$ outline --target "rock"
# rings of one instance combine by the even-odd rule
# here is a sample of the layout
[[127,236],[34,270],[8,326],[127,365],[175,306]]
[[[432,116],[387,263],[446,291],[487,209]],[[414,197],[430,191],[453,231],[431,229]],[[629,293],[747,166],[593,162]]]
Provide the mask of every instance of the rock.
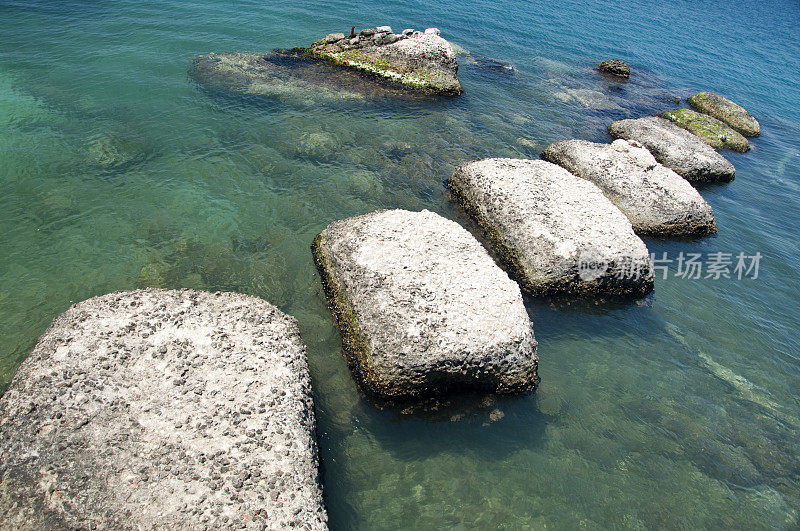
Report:
[[429,34],[439,36],[441,33],[439,29],[437,28],[427,28],[426,30],[425,28],[424,34]]
[[457,77],[458,64],[451,44],[437,34],[413,32],[409,34],[393,35],[389,26],[381,26],[373,33],[361,33],[365,36],[372,35],[371,39],[363,40],[354,45],[347,41],[342,41],[332,44],[325,39],[313,43],[307,51],[309,56],[394,81],[414,90],[443,95],[457,95],[463,91]]
[[721,121],[709,115],[682,108],[663,113],[659,116],[667,119],[697,136],[702,140],[715,149],[729,149],[739,152],[747,152],[750,148],[748,140],[738,132],[734,130]]
[[305,131],[297,140],[294,147],[297,154],[301,156],[320,161],[329,161],[335,158],[339,153],[339,142],[335,135],[322,131]]
[[361,31],[361,35],[369,37],[373,35],[378,31],[374,28],[366,28]]
[[653,289],[653,275],[646,246],[635,234],[629,221],[594,184],[573,175],[557,165],[541,160],[485,159],[461,164],[449,179],[448,185],[454,196],[483,229],[501,259],[515,274],[524,290],[536,295],[558,295],[614,297],[642,296]]
[[590,89],[567,88],[562,91],[552,93],[555,97],[564,102],[568,102],[577,101],[588,109],[603,110],[619,110],[622,108],[605,94],[599,91]]
[[582,140],[563,140],[550,145],[542,154],[543,159],[558,164],[577,176],[593,182],[628,217],[636,233],[660,236],[702,236],[716,232],[713,210],[702,197],[688,182],[673,171],[659,164],[649,151],[634,141],[618,139],[611,144],[594,143]]
[[760,136],[760,124],[747,110],[728,99],[711,92],[699,92],[688,99],[689,104],[698,111],[714,117],[725,123],[738,132],[747,137]]
[[329,44],[334,43],[335,43],[344,39],[345,37],[344,33],[330,33],[332,34],[328,34],[325,38],[325,42]]
[[515,74],[516,70],[515,66],[510,62],[489,57],[477,56],[472,56],[470,55],[468,60],[473,64],[484,70],[491,71],[498,73],[511,75]]
[[355,376],[368,392],[391,401],[438,395],[463,388],[508,393],[532,389],[537,383],[536,341],[518,286],[495,264],[487,252],[471,234],[456,223],[429,211],[384,210],[331,223],[314,241],[312,249]]
[[293,523],[314,529],[326,529],[326,518],[319,484],[312,398],[305,351],[295,320],[260,299],[240,294],[185,291],[144,290],[109,294],[76,304],[56,319],[18,370],[0,405],[0,510],[4,527],[46,529],[195,528],[202,521],[215,528],[287,528]]
[[613,137],[637,141],[646,147],[660,163],[666,166],[691,182],[728,182],[733,180],[735,172],[733,165],[707,144],[691,133],[681,128],[664,118],[656,117],[644,117],[646,118],[621,120],[610,124],[609,131]]
[[631,70],[629,65],[623,61],[618,59],[612,59],[601,62],[596,69],[601,72],[622,78],[629,78]]
[[407,36],[409,36],[415,33],[416,31],[416,30],[408,28],[402,31],[402,35]]
[[[247,53],[206,54],[195,58],[190,73],[191,77],[204,85],[233,92],[276,98],[282,102],[304,106],[351,101],[358,104],[368,97],[382,98],[389,97],[428,99],[435,96],[398,85],[387,83],[373,75],[339,67],[326,61],[310,58],[305,50],[276,50],[265,54]],[[344,47],[368,47],[372,42],[362,36],[357,43],[351,44],[352,39],[345,39],[334,44],[323,46]]]

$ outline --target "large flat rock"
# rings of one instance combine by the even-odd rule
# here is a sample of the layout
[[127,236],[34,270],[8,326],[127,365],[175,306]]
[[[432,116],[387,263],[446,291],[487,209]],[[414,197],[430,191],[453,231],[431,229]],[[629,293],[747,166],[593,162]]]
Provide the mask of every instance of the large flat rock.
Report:
[[609,125],[609,131],[613,137],[637,141],[646,147],[660,163],[666,166],[691,182],[728,182],[734,179],[735,170],[732,164],[710,146],[688,131],[661,117],[644,117],[646,118],[620,120]]
[[710,92],[700,92],[690,97],[688,101],[691,106],[698,111],[717,118],[745,136],[751,137],[760,135],[760,124],[747,110],[730,100],[717,94]]
[[445,95],[456,95],[464,92],[457,78],[458,64],[455,53],[450,43],[441,37],[438,31],[432,28],[423,32],[407,30],[400,34],[394,34],[388,26],[362,30],[358,35],[346,36],[342,33],[330,34],[312,44],[309,50],[311,56],[350,68],[371,73],[377,76],[395,81],[415,89]]
[[644,295],[653,289],[653,277],[647,248],[634,232],[629,220],[593,183],[575,176],[560,166],[541,160],[500,159],[494,158],[460,164],[449,179],[448,186],[462,206],[483,228],[501,259],[514,271],[524,289],[536,295],[552,295],[628,297]]
[[329,104],[351,103],[361,105],[370,101],[386,98],[419,99],[429,99],[436,96],[420,92],[400,84],[387,82],[370,74],[313,58],[304,50],[275,50],[262,53],[210,53],[194,57],[189,73],[192,78],[206,87],[249,96],[266,97],[291,105],[310,106]]
[[281,529],[292,526],[325,529],[327,523],[320,489],[311,390],[305,352],[295,321],[261,299],[238,294],[183,291],[144,290],[109,294],[76,304],[56,319],[18,370],[0,405],[0,511],[3,527],[44,529],[265,528]]
[[370,393],[391,401],[441,394],[452,390],[473,389],[504,393],[528,390],[536,386],[538,360],[533,330],[518,287],[493,261],[487,252],[473,236],[458,224],[429,211],[387,210],[332,222],[314,241],[313,252],[355,376]]
[[649,151],[636,142],[619,139],[610,144],[603,144],[574,139],[555,142],[542,153],[542,159],[558,164],[577,176],[593,182],[629,218],[636,233],[660,236],[701,236],[716,232],[713,210],[697,191],[684,179],[673,171],[658,163]]
[[714,117],[688,109],[682,108],[665,112],[660,115],[693,134],[715,149],[728,149],[738,152],[747,152],[750,148],[748,140],[741,134]]

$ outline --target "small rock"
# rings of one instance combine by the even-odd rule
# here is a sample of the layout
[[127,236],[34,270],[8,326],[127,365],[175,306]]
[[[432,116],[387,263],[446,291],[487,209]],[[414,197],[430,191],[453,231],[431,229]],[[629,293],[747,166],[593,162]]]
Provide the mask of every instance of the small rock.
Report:
[[375,29],[377,33],[392,33],[392,28],[389,26],[379,26]]
[[332,33],[327,35],[326,34],[325,41],[327,44],[331,44],[335,43],[344,39],[345,37],[344,33]]
[[618,59],[612,59],[601,62],[596,69],[601,72],[625,79],[629,78],[631,70],[629,65],[623,61]]
[[416,30],[408,28],[402,31],[402,34],[406,36],[409,36],[415,33],[416,31]]
[[439,29],[437,28],[428,28],[423,32],[426,34],[430,34],[439,36],[441,33]]

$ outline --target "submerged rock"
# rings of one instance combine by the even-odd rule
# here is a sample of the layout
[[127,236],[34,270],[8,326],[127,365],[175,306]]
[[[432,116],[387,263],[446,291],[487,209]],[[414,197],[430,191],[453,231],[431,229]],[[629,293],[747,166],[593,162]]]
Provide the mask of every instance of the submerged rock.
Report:
[[456,223],[429,211],[388,210],[375,212],[331,223],[313,242],[313,252],[355,376],[369,392],[386,399],[405,399],[436,395],[463,388],[505,393],[528,390],[536,386],[538,360],[532,326],[524,306],[519,288],[493,261],[486,251],[470,233]]
[[622,78],[629,78],[631,70],[629,65],[623,61],[618,59],[612,59],[601,62],[596,69],[601,72]]
[[144,290],[114,293],[84,301],[58,317],[20,368],[0,403],[0,509],[4,526],[38,528],[191,528],[202,524],[215,528],[327,528],[318,476],[313,407],[305,350],[295,321],[261,299],[238,294],[185,291]]
[[653,275],[646,246],[635,234],[628,219],[595,185],[570,173],[557,165],[542,160],[486,159],[461,164],[448,180],[448,187],[465,209],[483,228],[498,254],[515,273],[526,291],[539,295],[610,296],[623,297],[644,295],[653,289]]
[[510,75],[516,74],[516,67],[510,62],[500,59],[482,56],[475,56],[470,54],[466,56],[465,61],[469,64],[473,65],[482,70],[499,74]]
[[354,37],[331,40],[330,35],[313,43],[307,51],[311,57],[326,60],[336,64],[391,80],[414,89],[437,94],[456,95],[463,91],[457,77],[458,64],[455,53],[449,42],[442,38],[435,28],[430,28],[424,33],[406,30],[401,34],[393,34],[387,25],[374,29],[364,30]]
[[702,140],[715,149],[729,149],[739,152],[747,152],[750,148],[748,140],[742,135],[714,117],[688,109],[682,108],[663,113],[659,116],[667,119],[697,136]]
[[649,151],[634,141],[618,139],[611,144],[594,143],[582,140],[563,140],[550,145],[542,154],[543,159],[558,164],[577,176],[593,182],[630,220],[635,231],[640,234],[667,236],[707,235],[717,231],[712,208],[687,181],[671,170],[658,163]]
[[277,50],[267,53],[215,53],[199,56],[194,59],[189,75],[198,82],[208,86],[240,93],[274,98],[287,103],[302,105],[325,104],[343,102],[360,102],[367,98],[397,97],[408,98],[424,98],[429,96],[399,84],[384,82],[372,75],[338,66],[332,63],[311,58],[302,50]]
[[588,109],[601,110],[619,110],[623,109],[607,95],[600,91],[591,89],[579,88],[571,88],[565,87],[560,91],[552,94],[557,98],[566,103],[575,101],[578,102]]
[[646,118],[621,120],[610,124],[609,131],[613,137],[637,141],[646,147],[658,161],[691,182],[728,182],[734,179],[735,171],[733,165],[711,147],[690,132],[677,126],[665,118],[655,117],[644,117]]
[[152,145],[142,136],[129,132],[108,132],[93,136],[86,144],[86,159],[89,164],[105,170],[121,170],[138,163],[144,162],[153,149]]
[[747,110],[728,99],[711,92],[700,92],[690,97],[688,101],[691,106],[698,111],[714,117],[725,123],[735,130],[745,136],[752,137],[760,135],[760,124]]

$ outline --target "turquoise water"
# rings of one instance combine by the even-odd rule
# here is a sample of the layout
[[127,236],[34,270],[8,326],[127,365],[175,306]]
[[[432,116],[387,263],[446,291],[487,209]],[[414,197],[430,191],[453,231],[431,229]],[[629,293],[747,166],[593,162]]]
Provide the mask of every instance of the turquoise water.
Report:
[[[800,344],[798,333],[800,187],[800,6],[795,2],[599,2],[521,3],[507,1],[327,3],[185,2],[12,2],[0,0],[0,390],[52,319],[74,301],[115,290],[149,286],[241,291],[263,297],[299,319],[314,378],[325,495],[332,527],[374,529],[451,527],[562,528],[798,527],[800,523]],[[725,153],[738,169],[734,183],[701,189],[716,212],[719,235],[690,242],[646,241],[652,253],[725,252],[763,255],[757,280],[657,278],[655,294],[638,303],[599,306],[526,301],[540,344],[541,386],[535,394],[516,398],[464,400],[420,416],[378,410],[359,395],[345,364],[308,247],[313,237],[331,221],[380,208],[430,209],[463,222],[441,185],[459,161],[488,156],[535,157],[550,141],[572,137],[608,141],[604,128],[613,120],[666,110],[698,90],[715,90],[744,105],[760,120],[763,132],[747,155]],[[514,62],[513,77],[485,70],[460,57],[464,97],[439,103],[286,93],[270,98],[243,97],[200,86],[187,75],[193,55],[215,51],[255,51],[306,44],[328,32],[353,26],[440,27],[444,36],[473,54]],[[590,68],[601,59],[620,56],[632,65],[635,79],[623,86],[599,79]]]

